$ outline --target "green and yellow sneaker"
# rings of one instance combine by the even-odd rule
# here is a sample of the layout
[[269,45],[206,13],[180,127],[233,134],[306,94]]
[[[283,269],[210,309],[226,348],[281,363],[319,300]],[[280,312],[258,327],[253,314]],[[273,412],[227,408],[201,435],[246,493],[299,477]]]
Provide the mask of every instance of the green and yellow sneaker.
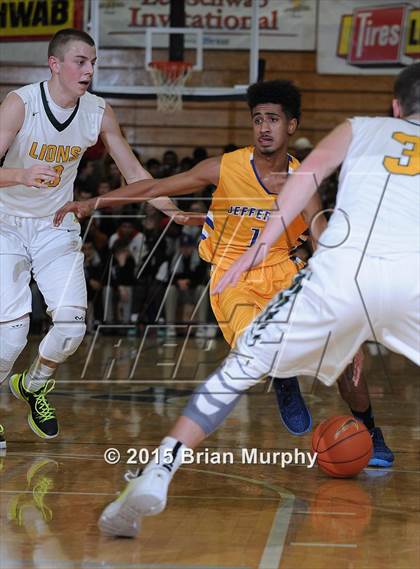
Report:
[[6,449],[6,445],[5,432],[3,425],[0,424],[0,451],[4,449]]
[[59,431],[55,410],[48,401],[46,395],[53,390],[55,383],[52,379],[48,380],[44,386],[36,392],[31,392],[25,389],[24,384],[26,371],[20,374],[16,374],[12,375],[9,381],[10,388],[15,397],[27,403],[30,408],[28,415],[28,422],[30,427],[35,434],[42,438],[53,438],[57,436]]

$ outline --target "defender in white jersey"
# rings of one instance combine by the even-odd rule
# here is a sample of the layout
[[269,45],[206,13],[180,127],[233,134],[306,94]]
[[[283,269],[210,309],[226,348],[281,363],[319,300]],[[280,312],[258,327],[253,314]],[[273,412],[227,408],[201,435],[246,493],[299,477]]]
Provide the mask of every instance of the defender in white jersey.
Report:
[[230,267],[215,289],[216,294],[238,281],[243,272],[262,262],[264,255],[316,192],[318,183],[343,163],[337,205],[327,228],[320,238],[318,248],[305,270],[297,275],[291,288],[275,297],[245,331],[224,363],[194,393],[179,419],[140,476],[130,482],[121,496],[105,509],[99,521],[100,528],[108,534],[134,536],[138,530],[138,516],[158,514],[165,508],[168,487],[174,472],[182,464],[183,449],[194,447],[219,426],[238,401],[242,393],[269,374],[278,377],[302,374],[315,376],[327,385],[333,384],[365,340],[377,340],[392,350],[404,355],[419,365],[420,316],[420,62],[405,69],[397,79],[393,104],[394,118],[357,118],[340,125],[315,148],[281,190],[271,217],[255,244]]
[[[45,439],[58,435],[58,425],[54,409],[46,399],[54,384],[52,377],[56,367],[76,351],[85,334],[86,290],[79,224],[71,213],[59,229],[53,225],[53,213],[73,197],[73,184],[81,157],[87,148],[95,144],[99,135],[128,183],[150,177],[137,160],[123,137],[112,109],[103,99],[87,92],[93,73],[96,56],[94,42],[87,33],[67,28],[57,33],[49,44],[48,61],[52,76],[50,80],[24,87],[8,94],[0,109],[0,158],[6,154],[0,176],[0,383],[8,376],[16,359],[26,344],[31,308],[31,295],[29,287],[31,271],[46,302],[53,326],[40,344],[38,355],[27,373],[12,375],[10,385],[15,396],[29,404],[28,422],[34,432]],[[177,209],[169,199],[159,200],[153,204],[182,223],[188,223],[190,219]],[[5,446],[3,431],[0,427],[0,446]]]

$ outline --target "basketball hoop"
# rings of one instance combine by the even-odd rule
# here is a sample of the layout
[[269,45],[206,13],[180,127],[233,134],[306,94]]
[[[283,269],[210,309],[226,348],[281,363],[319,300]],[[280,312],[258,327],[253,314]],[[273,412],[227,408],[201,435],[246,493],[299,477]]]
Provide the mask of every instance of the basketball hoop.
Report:
[[174,113],[182,109],[182,89],[191,75],[193,66],[189,63],[182,61],[151,61],[148,69],[151,75],[154,85],[160,89],[157,92],[157,107],[158,111],[166,113]]

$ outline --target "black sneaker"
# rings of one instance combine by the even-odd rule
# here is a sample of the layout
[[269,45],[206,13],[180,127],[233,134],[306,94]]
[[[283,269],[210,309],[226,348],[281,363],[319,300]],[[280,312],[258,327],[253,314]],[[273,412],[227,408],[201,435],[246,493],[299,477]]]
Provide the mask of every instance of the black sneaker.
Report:
[[55,387],[55,381],[51,379],[47,381],[45,385],[36,392],[31,392],[25,389],[24,384],[24,380],[26,372],[12,375],[9,381],[10,388],[15,397],[27,403],[30,408],[28,415],[28,423],[33,432],[42,438],[53,438],[57,436],[59,431],[55,410],[48,401],[46,396]]

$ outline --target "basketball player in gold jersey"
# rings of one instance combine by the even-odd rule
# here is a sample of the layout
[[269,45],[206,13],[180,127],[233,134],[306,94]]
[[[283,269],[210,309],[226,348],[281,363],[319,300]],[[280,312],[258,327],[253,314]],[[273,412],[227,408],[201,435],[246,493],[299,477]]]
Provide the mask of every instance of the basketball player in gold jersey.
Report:
[[[268,220],[277,195],[288,175],[300,165],[287,151],[289,139],[295,132],[300,119],[300,93],[290,81],[268,81],[251,85],[247,95],[253,125],[254,145],[202,162],[189,171],[158,181],[143,181],[134,183],[109,193],[99,202],[95,199],[67,204],[56,214],[56,224],[60,223],[66,213],[73,211],[79,218],[90,214],[93,209],[104,206],[103,199],[109,205],[118,205],[146,197],[182,195],[200,190],[208,184],[216,185],[211,206],[204,225],[199,249],[201,257],[212,264],[211,292],[230,265],[255,241]],[[322,209],[317,195],[302,213],[289,225],[285,234],[273,245],[264,261],[239,281],[235,288],[228,288],[220,295],[211,295],[212,307],[225,338],[233,346],[236,338],[245,329],[276,293],[288,287],[303,263],[293,259],[293,250],[299,243],[300,238],[310,223],[312,236],[316,241],[327,224],[322,214],[314,215]],[[294,434],[303,434],[311,429],[311,416],[300,393],[297,378],[280,379],[276,378],[273,383],[283,422],[288,430]],[[360,379],[357,386],[353,383],[353,370],[351,365],[340,381],[340,391],[356,416],[363,421],[370,430],[375,428],[366,384]],[[374,451],[382,454],[387,450],[389,461],[385,466],[392,464],[393,456],[381,438]]]

